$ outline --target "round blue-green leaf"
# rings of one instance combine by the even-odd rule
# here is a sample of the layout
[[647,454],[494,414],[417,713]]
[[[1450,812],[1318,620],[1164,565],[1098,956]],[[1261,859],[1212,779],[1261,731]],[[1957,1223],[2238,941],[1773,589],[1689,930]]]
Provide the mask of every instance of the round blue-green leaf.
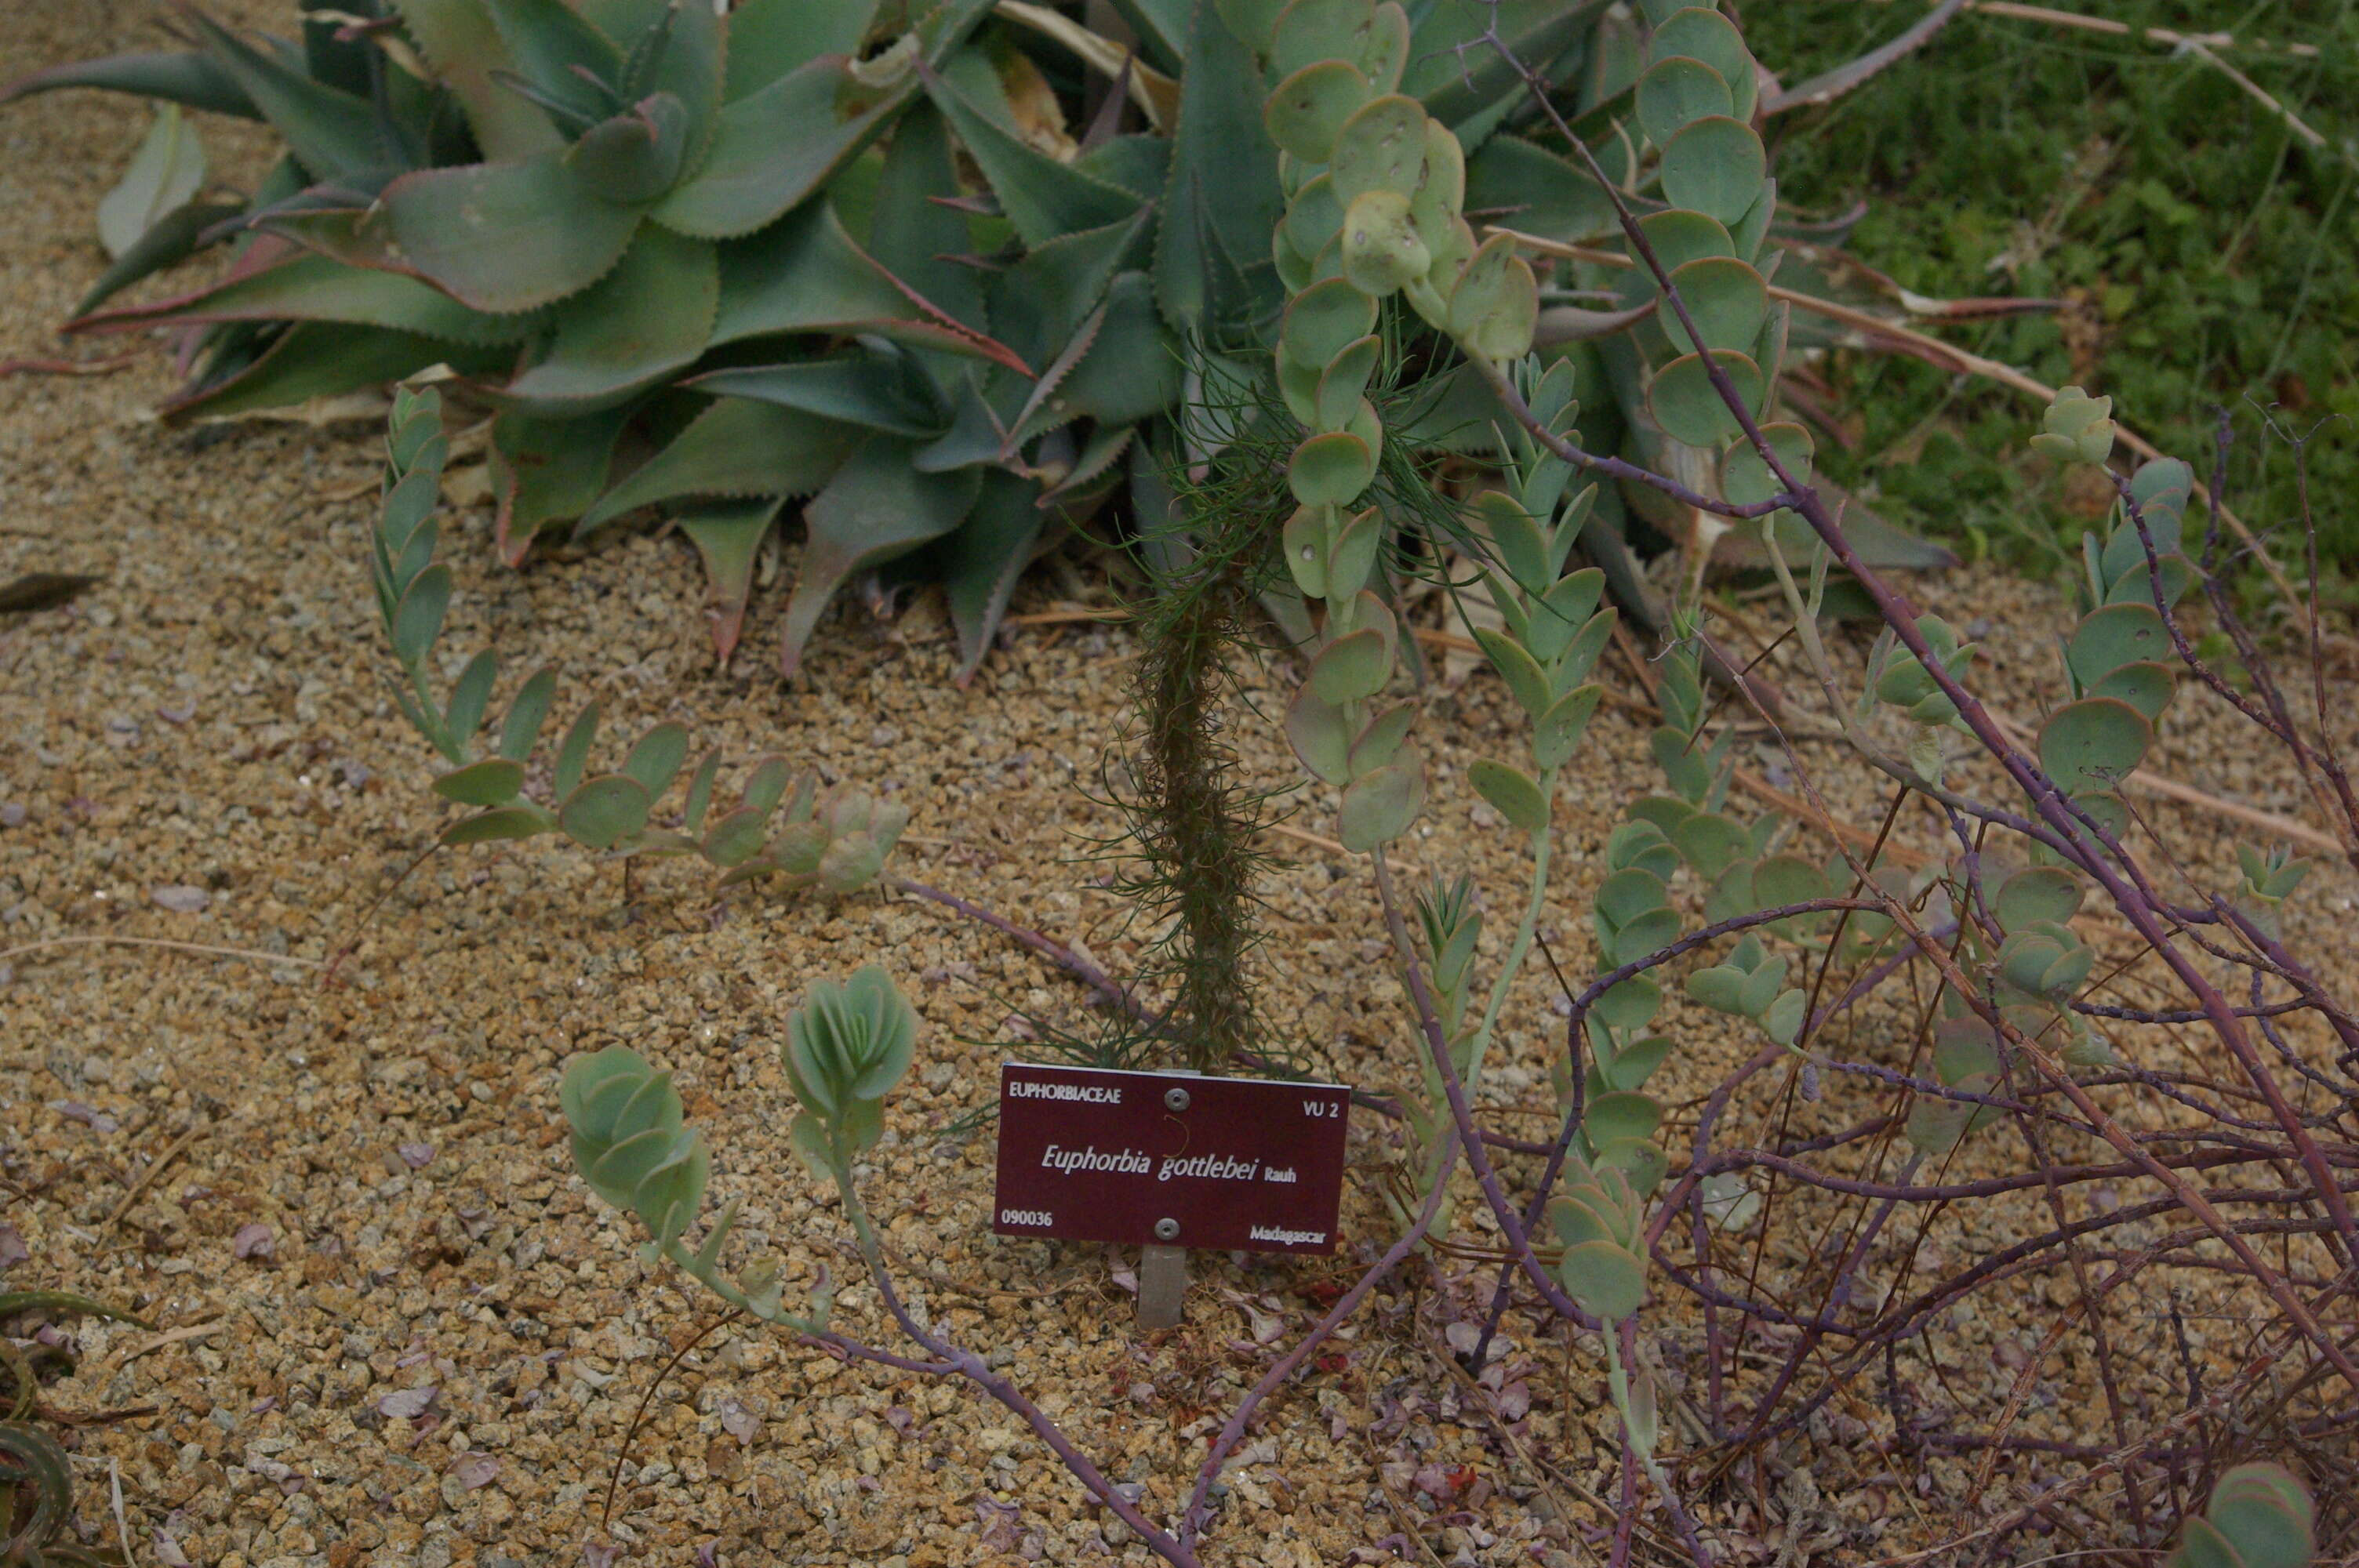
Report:
[[[1783,491],[1773,471],[1749,441],[1741,441],[1728,450],[1722,462],[1722,495],[1737,505],[1759,504],[1774,498]],[[1799,482],[1809,483],[1815,440],[1805,427],[1789,420],[1763,424],[1759,427],[1780,460]],[[1708,338],[1713,334],[1712,326],[1703,327]]]
[[1634,867],[1614,872],[1601,883],[1593,900],[1597,913],[1618,929],[1667,905],[1669,892],[1662,879],[1652,871]]
[[1367,443],[1349,432],[1336,432],[1311,438],[1297,448],[1288,468],[1288,484],[1296,499],[1305,506],[1346,505],[1364,490],[1375,475],[1376,455]]
[[[1673,272],[1689,262],[1706,257],[1736,255],[1736,248],[1727,225],[1703,212],[1681,209],[1673,209],[1642,217],[1638,227],[1663,269]],[[1642,294],[1657,287],[1656,281],[1640,267],[1632,272],[1640,282]]]
[[1426,792],[1426,778],[1421,758],[1412,752],[1399,762],[1355,780],[1345,791],[1339,816],[1338,838],[1353,853],[1368,853],[1405,833],[1421,810]]
[[[1741,433],[1741,426],[1711,380],[1701,355],[1690,353],[1658,371],[1650,393],[1650,407],[1661,429],[1674,439],[1690,446],[1709,449]],[[1759,368],[1748,355],[1732,351],[1718,351],[1713,356],[1749,411],[1758,411],[1766,391]]]
[[1775,908],[1821,900],[1831,895],[1832,887],[1822,868],[1798,855],[1781,854],[1765,858],[1754,871],[1754,888],[1763,908]]
[[1683,55],[1707,63],[1723,80],[1732,93],[1733,106],[1728,112],[1735,118],[1750,124],[1758,100],[1755,62],[1735,25],[1715,10],[1690,5],[1672,12],[1657,25],[1648,40],[1648,59],[1658,60]]
[[2177,670],[2174,665],[2158,662],[2140,662],[2116,667],[2089,688],[2091,696],[2118,698],[2139,710],[2150,723],[2158,722],[2176,691]]
[[594,850],[605,850],[643,829],[654,803],[647,790],[637,780],[617,773],[585,779],[559,806],[559,827],[571,838]]
[[1744,217],[1758,199],[1766,175],[1766,153],[1758,135],[1733,117],[1721,115],[1698,119],[1675,135],[1661,151],[1660,175],[1663,196],[1672,206],[1701,211],[1731,225]]
[[2042,768],[2061,792],[2069,795],[2110,790],[2140,763],[2152,741],[2152,728],[2143,714],[2126,703],[2113,697],[2090,697],[2056,710],[2040,730],[2037,746]]
[[1643,1264],[1631,1253],[1609,1241],[1589,1241],[1565,1249],[1557,1271],[1568,1292],[1582,1309],[1610,1325],[1636,1313],[1643,1306],[1647,1290]]
[[1636,112],[1647,135],[1658,146],[1666,144],[1689,124],[1708,116],[1729,117],[1734,103],[1729,84],[1714,68],[1694,58],[1674,55],[1659,58],[1638,81],[1636,91]]
[[1321,372],[1352,343],[1374,331],[1378,302],[1341,277],[1324,280],[1299,293],[1287,308],[1281,330],[1281,344],[1297,362],[1315,373]]
[[1671,838],[1682,856],[1706,880],[1715,879],[1752,847],[1745,827],[1721,813],[1701,811],[1680,822]]
[[1415,194],[1422,178],[1425,157],[1427,114],[1421,103],[1407,95],[1393,94],[1371,100],[1351,115],[1336,132],[1331,167],[1336,197],[1346,205],[1370,189],[1389,189],[1407,197]]
[[1285,152],[1309,165],[1326,164],[1333,155],[1337,135],[1346,121],[1370,100],[1370,82],[1354,65],[1338,58],[1309,64],[1282,81],[1265,102],[1264,121],[1273,141]]
[[2131,663],[2168,660],[2174,650],[2166,624],[2152,602],[2109,604],[2081,619],[2066,646],[2066,661],[2072,674],[2083,687],[2093,686],[2112,671]]
[[1994,912],[2003,931],[2013,932],[2040,921],[2060,925],[2074,917],[2082,906],[2084,892],[2079,880],[2060,867],[2032,867],[2015,872],[2003,882],[1995,900]]
[[501,806],[515,798],[524,786],[525,770],[521,763],[501,757],[491,757],[440,775],[433,781],[432,788],[443,797],[465,805],[487,807]]
[[[1705,257],[1684,264],[1671,274],[1673,284],[1708,348],[1750,350],[1767,316],[1769,301],[1766,281],[1752,266],[1733,257]],[[1658,319],[1677,351],[1690,351],[1693,346],[1677,315],[1667,308]]]
[[1616,1032],[1625,1033],[1646,1026],[1658,1012],[1663,994],[1659,986],[1645,975],[1634,975],[1605,989],[1593,1005],[1593,1015]]
[[1332,641],[1312,659],[1308,675],[1308,688],[1324,701],[1339,705],[1369,697],[1381,690],[1390,676],[1394,652],[1393,643],[1375,627],[1364,627]]
[[1342,256],[1344,276],[1353,286],[1375,297],[1382,297],[1411,282],[1424,278],[1431,265],[1431,254],[1411,221],[1408,197],[1392,189],[1374,189],[1359,195],[1347,210],[1343,229]]

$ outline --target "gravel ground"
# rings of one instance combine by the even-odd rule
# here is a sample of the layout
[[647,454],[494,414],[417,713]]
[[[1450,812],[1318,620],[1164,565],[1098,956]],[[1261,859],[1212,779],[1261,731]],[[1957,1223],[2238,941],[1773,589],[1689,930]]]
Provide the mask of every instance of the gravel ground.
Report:
[[[1378,1187],[1399,1156],[1392,1127],[1357,1118],[1343,1255],[1330,1264],[1201,1259],[1186,1327],[1157,1344],[1132,1334],[1123,1260],[988,1236],[992,1141],[973,1119],[1034,1020],[1087,1028],[1083,995],[1011,943],[908,898],[715,897],[695,870],[642,871],[629,904],[615,868],[545,847],[446,855],[373,904],[441,822],[424,752],[389,704],[363,564],[374,432],[364,424],[165,428],[145,416],[169,384],[158,346],[114,374],[0,379],[0,579],[31,569],[92,573],[98,585],[67,608],[0,619],[0,1282],[70,1289],[132,1306],[158,1327],[69,1323],[78,1365],[41,1397],[73,1419],[85,1540],[126,1536],[138,1562],[219,1568],[609,1563],[949,1564],[1147,1560],[1008,1416],[958,1388],[852,1366],[736,1325],[701,1340],[652,1399],[608,1523],[601,1509],[621,1437],[665,1363],[712,1320],[570,1175],[553,1082],[567,1057],[620,1041],[674,1068],[748,1231],[791,1259],[788,1292],[856,1276],[841,1218],[787,1150],[779,1019],[812,979],[885,960],[924,1014],[920,1056],[864,1179],[919,1310],[1014,1373],[1105,1467],[1169,1513],[1221,1412],[1387,1234]],[[778,595],[762,604],[734,673],[712,669],[688,549],[640,537],[516,575],[493,566],[487,515],[465,510],[445,528],[461,597],[444,647],[560,667],[569,708],[595,694],[621,731],[673,717],[738,758],[771,750],[906,799],[915,820],[897,866],[1128,968],[1140,944],[1083,841],[1113,824],[1082,793],[1121,719],[1132,646],[1118,628],[1023,626],[962,692],[939,613],[832,621],[791,686],[768,668]],[[1228,1471],[1212,1561],[1237,1564],[1589,1563],[1615,1473],[1600,1367],[1518,1316],[1507,1362],[1479,1389],[1453,1377],[1446,1345],[1485,1292],[1480,1263],[1447,1258],[1386,1292]],[[1364,866],[1278,838],[1264,995],[1290,1039],[1324,1069],[1378,1088],[1402,1079],[1409,1046]],[[137,134],[123,101],[77,94],[0,114],[0,359],[67,354],[50,330],[101,265],[88,212]],[[1737,1560],[1864,1562],[1939,1536],[1972,1469],[1877,1454],[1871,1404],[1843,1402],[1713,1519]],[[1514,903],[1519,859],[1462,773],[1509,746],[1502,693],[1481,677],[1433,696],[1437,805],[1404,857],[1426,871],[1478,871],[1496,908]],[[1610,708],[1561,802],[1571,868],[1543,925],[1560,960],[1586,967],[1590,857],[1649,770],[1638,721]],[[2049,1305],[2073,1300],[2066,1278],[1958,1316],[1936,1347],[1962,1426],[1995,1417]],[[1925,591],[1997,631],[1994,676],[2012,712],[2035,716],[2062,602],[2047,590],[1966,572]],[[154,36],[143,6],[76,2],[0,11],[0,57],[12,71]],[[1557,993],[1541,968],[1516,995],[1486,1093],[1506,1127],[1542,1128]],[[2175,720],[2164,771],[2256,808],[2299,812],[2289,783],[2223,722]],[[2019,1431],[2094,1442],[2091,1358],[2071,1336],[2043,1367]],[[1924,1240],[1921,1271],[2046,1227],[2032,1201],[1955,1216]],[[1667,1099],[1697,1094],[1751,1045],[1683,1011]],[[1808,1237],[1851,1210],[1802,1199],[1767,1257],[1763,1288],[1810,1289]],[[2321,876],[2289,916],[2293,931],[2346,955],[2351,884]],[[1895,1062],[1907,1054],[1905,999],[1861,1011],[1843,1053]],[[2216,817],[2158,806],[2176,853],[2199,869],[2228,860]],[[1816,1104],[1783,1103],[1795,1137],[1847,1126],[1874,1104],[1841,1083]],[[1857,769],[1819,774],[1837,817],[1873,829],[1883,800]],[[205,123],[220,176],[248,178],[266,144],[251,129]],[[1244,715],[1236,735],[1250,776],[1289,776],[1268,726]],[[2136,1347],[2136,1399],[2169,1414],[2178,1374]],[[1740,1112],[1748,1139],[1779,1117],[1783,1080],[1761,1080]],[[1662,1353],[1674,1385],[1691,1368],[1692,1325],[1667,1318]],[[1994,1498],[2056,1478],[2057,1463],[2008,1460]],[[841,1294],[845,1325],[884,1342],[871,1288]],[[82,943],[89,936],[209,945],[245,956]],[[320,966],[356,930],[360,947],[333,989]],[[1870,1259],[1871,1280],[1902,1266],[1899,1238]],[[1907,818],[1897,841],[1931,849],[1930,820]],[[1461,1241],[1485,1238],[1470,1192]]]

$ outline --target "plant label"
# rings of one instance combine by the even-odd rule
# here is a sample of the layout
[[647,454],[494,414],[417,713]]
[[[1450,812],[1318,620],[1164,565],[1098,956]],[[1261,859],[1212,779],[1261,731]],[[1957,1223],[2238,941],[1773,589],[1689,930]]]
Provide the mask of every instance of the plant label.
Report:
[[995,1231],[1000,1235],[1162,1247],[1326,1254],[1333,1249],[1343,1182],[1351,1091],[1334,1085],[1009,1063],[1002,1066]]

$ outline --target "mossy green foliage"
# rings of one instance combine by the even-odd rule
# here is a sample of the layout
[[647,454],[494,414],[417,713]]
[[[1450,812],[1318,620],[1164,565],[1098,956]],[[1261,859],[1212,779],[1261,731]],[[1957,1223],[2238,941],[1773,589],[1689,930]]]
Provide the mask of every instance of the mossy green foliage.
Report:
[[[2247,7],[2127,0],[2103,8],[2108,20],[2317,47],[2310,60],[2239,49],[2225,57],[2330,141],[2314,150],[2219,70],[2147,42],[1967,12],[1926,48],[1827,109],[1798,111],[1776,123],[1781,196],[1791,208],[1830,215],[1864,198],[1870,207],[1847,243],[1912,290],[1940,297],[2011,294],[2075,299],[2078,320],[2039,315],[1941,330],[1943,336],[2057,385],[2074,382],[2112,396],[2139,431],[2167,452],[2209,453],[2215,407],[2234,412],[2239,435],[2231,503],[2257,527],[2299,515],[2292,452],[2264,434],[2255,406],[2271,407],[2297,433],[2328,414],[2359,415],[2359,352],[2348,327],[2359,315],[2359,172],[2342,151],[2359,128],[2359,5],[2264,0]],[[1845,356],[1833,373],[1843,411],[1861,423],[1855,451],[1821,444],[1829,470],[1846,484],[1875,483],[1886,515],[2037,571],[2063,567],[2090,513],[2073,511],[2061,470],[2027,460],[2020,395],[1897,356]],[[1854,57],[1905,26],[1901,8],[1829,0],[1747,8],[1747,42],[1791,84]],[[2310,449],[2313,495],[2345,495],[2359,484],[2359,444],[2329,434]],[[2359,557],[2359,514],[2321,508],[2321,547],[2346,570]],[[2023,504],[2026,477],[2037,475],[2036,505]]]

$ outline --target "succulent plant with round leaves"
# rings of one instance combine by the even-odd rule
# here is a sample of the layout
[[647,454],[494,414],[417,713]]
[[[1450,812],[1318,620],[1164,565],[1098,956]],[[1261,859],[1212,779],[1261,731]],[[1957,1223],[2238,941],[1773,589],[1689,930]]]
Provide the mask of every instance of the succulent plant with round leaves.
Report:
[[795,775],[786,758],[772,755],[756,762],[733,806],[718,797],[720,753],[708,753],[690,774],[678,827],[657,825],[655,809],[681,774],[691,745],[686,726],[665,721],[643,734],[611,772],[592,771],[600,713],[593,700],[568,725],[552,760],[546,804],[528,794],[529,764],[556,696],[555,671],[539,669],[515,694],[495,731],[485,721],[499,665],[491,649],[476,654],[440,697],[430,674],[452,587],[450,568],[435,560],[440,478],[448,449],[439,394],[398,388],[388,430],[385,486],[372,540],[372,579],[384,631],[407,679],[393,694],[406,718],[451,765],[433,781],[437,795],[474,810],[442,831],[438,843],[451,847],[560,834],[592,850],[625,855],[697,856],[723,872],[723,887],[770,875],[841,896],[876,879],[907,822],[907,808],[846,786],[821,794],[814,774]]
[[2306,1568],[2315,1560],[2315,1507],[2308,1488],[2285,1467],[2266,1462],[2234,1465],[2216,1483],[2203,1513],[2185,1519],[2179,1542],[2165,1562],[2165,1568]]
[[882,1102],[911,1065],[918,1026],[916,1014],[881,968],[871,964],[840,985],[824,979],[815,984],[803,1004],[790,1012],[780,1058],[801,1108],[790,1128],[793,1141],[816,1173],[848,1181],[852,1162],[875,1144],[882,1130]]

